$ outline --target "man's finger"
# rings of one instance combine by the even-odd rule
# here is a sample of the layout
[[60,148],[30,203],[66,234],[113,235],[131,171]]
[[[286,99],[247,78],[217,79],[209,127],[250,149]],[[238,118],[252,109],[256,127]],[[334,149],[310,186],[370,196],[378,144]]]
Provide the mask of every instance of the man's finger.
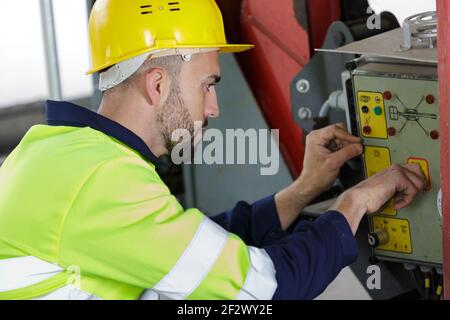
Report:
[[400,210],[406,207],[410,204],[411,204],[417,194],[418,193],[414,193],[414,194],[403,195],[403,197],[399,198],[400,199],[396,201],[395,208],[396,210]]
[[395,180],[396,186],[397,196],[395,208],[398,210],[408,206],[412,202],[416,196],[420,189],[416,187],[416,185],[409,178],[405,171],[401,173],[403,174],[396,175],[396,182]]
[[412,163],[408,164],[402,165],[402,167],[408,170],[417,174],[418,175],[422,176],[423,174],[421,167],[419,164],[410,164]]
[[421,177],[425,178],[424,172],[419,164],[406,164],[401,166],[409,172],[413,173]]
[[332,160],[336,167],[340,168],[343,164],[361,154],[363,150],[363,148],[361,144],[357,143],[352,143],[354,144],[348,144],[344,146],[339,150],[335,152],[333,152],[330,156]]
[[422,170],[420,166],[416,164],[408,164],[401,166],[404,168],[404,172],[419,190],[423,190],[425,188],[426,184],[426,179]]
[[320,136],[322,139],[324,144],[330,143],[329,142],[329,141],[338,139],[342,141],[343,142],[356,143],[361,141],[361,138],[352,135],[347,132],[346,130],[341,127],[337,125],[333,125],[327,127],[323,129],[321,129]]

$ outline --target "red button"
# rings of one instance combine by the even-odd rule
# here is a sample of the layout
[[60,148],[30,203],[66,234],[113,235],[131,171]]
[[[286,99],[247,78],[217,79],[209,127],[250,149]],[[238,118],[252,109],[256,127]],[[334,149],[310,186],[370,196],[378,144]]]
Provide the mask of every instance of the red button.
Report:
[[435,98],[434,96],[430,94],[431,95],[427,95],[426,98],[426,102],[429,104],[434,104],[435,102]]
[[389,127],[387,131],[389,136],[395,136],[396,134],[396,129],[393,127]]
[[364,126],[363,128],[363,132],[368,135],[369,134],[370,134],[372,130],[370,126]]
[[440,136],[439,131],[435,130],[434,130],[430,132],[430,135],[431,139],[436,140],[438,140]]
[[392,98],[392,93],[389,91],[385,91],[383,94],[384,99],[387,100],[391,100]]

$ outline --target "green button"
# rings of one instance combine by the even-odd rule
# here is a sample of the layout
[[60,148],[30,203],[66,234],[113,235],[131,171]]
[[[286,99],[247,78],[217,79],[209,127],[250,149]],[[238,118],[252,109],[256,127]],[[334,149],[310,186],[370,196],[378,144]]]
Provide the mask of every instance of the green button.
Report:
[[378,106],[374,108],[374,112],[376,115],[381,116],[383,113],[383,111],[381,107]]

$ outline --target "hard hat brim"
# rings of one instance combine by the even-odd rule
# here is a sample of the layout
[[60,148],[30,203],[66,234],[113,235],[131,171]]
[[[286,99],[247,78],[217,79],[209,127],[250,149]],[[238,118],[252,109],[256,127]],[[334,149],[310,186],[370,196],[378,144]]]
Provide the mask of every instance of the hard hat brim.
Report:
[[[180,46],[178,45],[172,48],[168,47],[163,49],[179,49],[202,48],[219,48],[219,53],[237,53],[246,51],[254,48],[254,45],[246,44],[228,44],[226,45],[215,45],[207,46],[209,45],[186,46]],[[127,56],[121,57],[115,60],[110,61],[106,64],[97,68],[89,70],[85,75],[90,75],[108,68],[122,61],[133,58],[140,55],[147,53],[151,53],[156,50],[160,50],[162,48],[147,48],[147,49],[136,52]]]

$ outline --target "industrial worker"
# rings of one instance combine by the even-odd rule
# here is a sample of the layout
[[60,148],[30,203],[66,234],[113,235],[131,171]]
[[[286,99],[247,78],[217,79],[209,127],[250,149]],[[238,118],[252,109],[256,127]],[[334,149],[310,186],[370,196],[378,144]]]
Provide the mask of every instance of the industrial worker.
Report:
[[[151,5],[120,0],[97,0],[90,17],[91,72],[100,72],[100,89],[104,92],[99,114],[66,102],[48,102],[46,106],[47,124],[32,127],[0,169],[0,299],[312,299],[321,293],[343,268],[355,261],[358,253],[354,235],[363,216],[374,213],[395,197],[397,209],[408,206],[425,184],[418,166],[396,166],[374,176],[342,194],[330,210],[314,222],[294,223],[305,206],[334,182],[342,165],[363,152],[360,138],[349,135],[341,125],[335,125],[310,133],[306,140],[306,151],[302,175],[285,189],[251,205],[241,202],[227,212],[210,219],[196,209],[184,210],[157,174],[155,167],[163,164],[160,157],[171,152],[174,145],[170,135],[177,129],[186,129],[195,136],[193,121],[202,121],[219,116],[215,86],[220,78],[219,53],[249,50],[251,45],[230,45],[226,43],[221,13],[213,0],[179,0],[171,4]],[[331,142],[342,147],[333,152],[326,148]]]

